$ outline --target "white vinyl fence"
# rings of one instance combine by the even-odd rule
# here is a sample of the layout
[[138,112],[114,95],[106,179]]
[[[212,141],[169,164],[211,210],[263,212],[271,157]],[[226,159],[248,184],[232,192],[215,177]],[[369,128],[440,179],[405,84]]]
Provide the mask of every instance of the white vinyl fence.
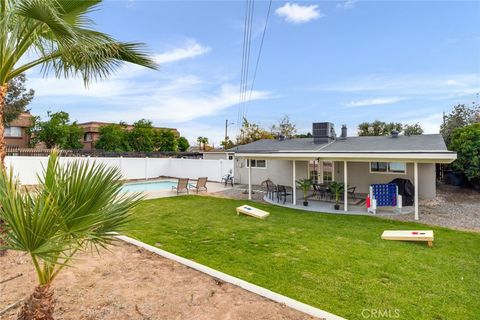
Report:
[[[223,176],[229,173],[233,168],[233,160],[215,160],[193,159],[161,158],[112,158],[100,157],[84,158],[64,157],[59,160],[65,162],[77,159],[84,161],[104,163],[110,166],[114,166],[120,169],[124,179],[149,179],[164,176],[179,178],[183,177],[193,179],[200,177],[207,177],[211,181],[220,181]],[[41,174],[48,161],[48,157],[8,156],[5,161],[6,168],[13,167],[14,175],[18,177],[21,183],[26,185],[38,183],[37,175]]]

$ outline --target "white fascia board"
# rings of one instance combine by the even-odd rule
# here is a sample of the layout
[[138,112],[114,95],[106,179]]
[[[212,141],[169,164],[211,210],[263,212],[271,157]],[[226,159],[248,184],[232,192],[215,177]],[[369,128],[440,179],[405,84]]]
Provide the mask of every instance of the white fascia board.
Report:
[[300,152],[296,153],[292,152],[280,152],[276,153],[235,153],[235,157],[239,157],[255,159],[273,159],[296,160],[311,160],[319,158],[337,161],[342,161],[349,160],[353,161],[366,162],[382,160],[386,160],[398,162],[414,162],[412,161],[427,163],[450,163],[457,159],[457,154],[454,152],[439,152],[435,153],[429,152],[415,152],[397,153],[393,152],[377,153],[365,153],[361,152],[357,153],[304,153]]

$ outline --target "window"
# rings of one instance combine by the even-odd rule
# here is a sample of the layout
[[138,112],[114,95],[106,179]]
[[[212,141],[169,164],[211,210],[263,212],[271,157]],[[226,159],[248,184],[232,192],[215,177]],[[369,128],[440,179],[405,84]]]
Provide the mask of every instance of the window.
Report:
[[370,165],[370,172],[373,173],[381,173],[400,174],[405,174],[406,172],[406,163],[402,162],[371,162]]
[[90,133],[85,133],[84,136],[84,141],[87,142],[91,142],[92,140],[92,134]]
[[19,127],[5,127],[4,136],[5,137],[21,137],[22,135],[21,128]]
[[333,181],[334,165],[333,161],[322,161],[323,171],[322,169],[323,175],[323,182],[326,183],[331,182]]
[[250,167],[250,163],[252,168],[266,168],[266,160],[251,160],[247,159],[247,168]]
[[228,155],[228,160],[233,160],[233,155]]

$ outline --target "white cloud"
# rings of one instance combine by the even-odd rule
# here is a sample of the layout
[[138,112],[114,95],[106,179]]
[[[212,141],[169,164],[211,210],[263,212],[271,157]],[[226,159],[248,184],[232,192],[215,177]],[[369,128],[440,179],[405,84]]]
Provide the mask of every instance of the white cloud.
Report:
[[385,97],[383,98],[373,98],[367,99],[353,100],[343,104],[346,106],[349,107],[358,107],[365,106],[380,105],[391,104],[405,100],[407,98],[399,97]]
[[279,16],[284,18],[288,22],[296,24],[305,23],[318,18],[322,17],[323,15],[319,10],[318,5],[314,5],[302,6],[295,3],[288,3],[283,6],[276,9],[275,14]]
[[[111,121],[130,121],[139,118],[139,114],[146,115],[145,117],[153,121],[175,123],[189,121],[206,116],[214,115],[223,110],[237,104],[239,99],[238,92],[238,86],[230,84],[223,84],[215,90],[204,91],[199,88],[193,88],[180,92],[176,90],[167,92],[160,89],[151,95],[143,97],[136,97],[133,101],[136,106],[125,110],[116,110],[101,112],[97,112],[97,117]],[[270,98],[270,93],[263,91],[252,91],[252,100],[257,100]],[[126,101],[122,99],[122,105]]]
[[350,9],[354,8],[355,4],[359,1],[357,0],[348,0],[342,3],[337,4],[337,7],[340,8],[346,9]]
[[174,62],[203,55],[211,51],[211,47],[204,46],[198,43],[194,40],[188,40],[183,47],[174,49],[154,56],[154,61],[161,65]]

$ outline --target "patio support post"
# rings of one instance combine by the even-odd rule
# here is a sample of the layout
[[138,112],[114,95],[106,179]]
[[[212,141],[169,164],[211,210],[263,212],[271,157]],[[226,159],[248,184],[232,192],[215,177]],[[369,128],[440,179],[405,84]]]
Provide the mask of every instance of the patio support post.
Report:
[[248,199],[251,200],[252,198],[252,192],[251,177],[252,169],[251,164],[251,160],[249,159],[247,159],[248,169]]
[[348,177],[347,166],[347,162],[345,159],[344,164],[344,211],[347,212],[348,210]]
[[419,198],[418,193],[419,195],[418,184],[418,163],[416,162],[414,162],[414,204],[415,208],[414,213],[414,218],[415,220],[419,220],[419,205],[418,200]]
[[296,192],[296,161],[294,160],[292,161],[293,165],[293,171],[292,188],[292,201],[293,205],[296,205],[296,199],[297,201]]

